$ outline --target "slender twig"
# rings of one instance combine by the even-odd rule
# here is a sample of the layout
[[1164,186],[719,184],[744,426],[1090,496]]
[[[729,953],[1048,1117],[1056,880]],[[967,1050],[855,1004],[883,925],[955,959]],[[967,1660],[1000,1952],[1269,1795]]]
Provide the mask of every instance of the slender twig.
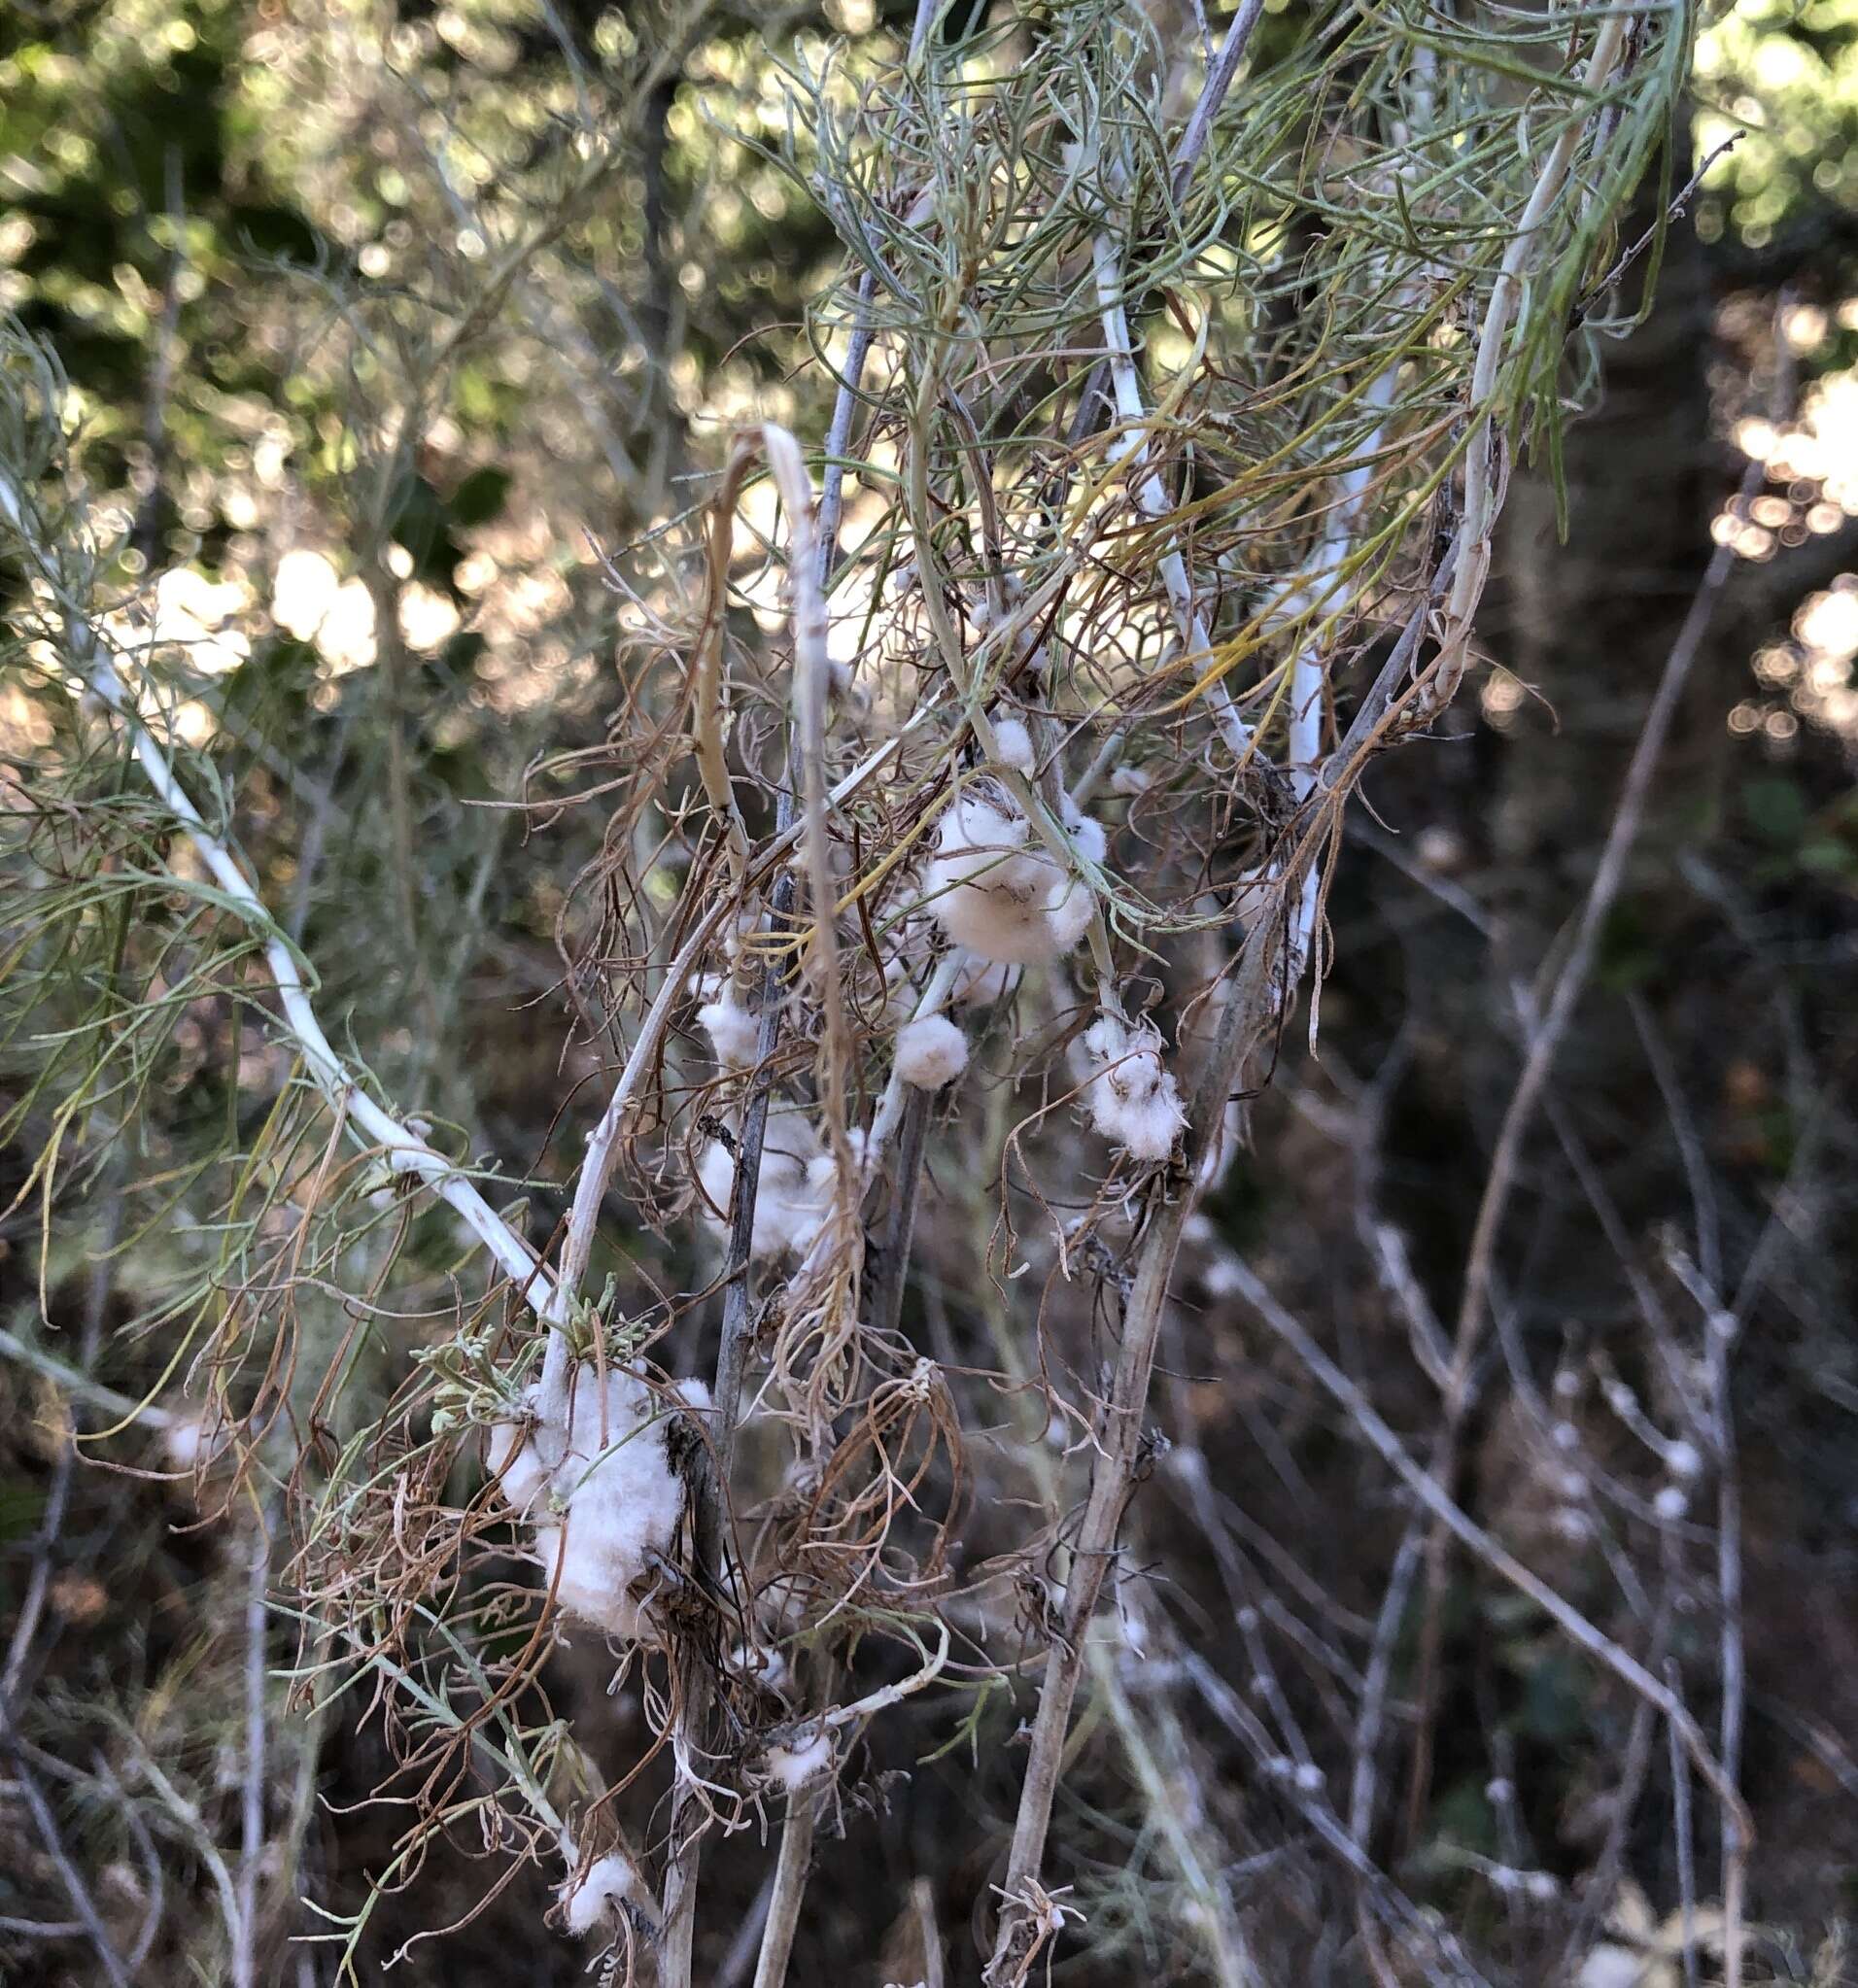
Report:
[[[57,1445],[26,1589],[17,1614],[4,1666],[0,1664],[0,1740],[14,1732],[21,1691],[47,1595],[55,1552],[61,1539],[78,1452],[75,1401],[92,1390],[87,1376],[95,1362],[114,1276],[113,1252],[120,1234],[123,1208],[120,1194],[112,1192],[102,1217],[102,1229],[86,1285],[79,1345],[79,1367],[68,1389],[72,1397],[64,1410],[72,1424]],[[13,1352],[64,1384],[68,1370],[48,1358],[42,1363],[12,1334],[0,1330],[0,1351]],[[106,1405],[115,1414],[133,1406],[113,1395]]]
[[[1615,902],[1641,829],[1650,790],[1684,688],[1737,561],[1733,542],[1717,545],[1666,661],[1634,750],[1604,844],[1568,947],[1500,1124],[1468,1250],[1434,1468],[1439,1485],[1449,1485],[1455,1473],[1459,1434],[1468,1403],[1471,1374],[1488,1306],[1496,1250],[1527,1136],[1575,1010],[1587,987],[1603,925]],[[1422,1628],[1419,1687],[1421,1706],[1407,1802],[1409,1837],[1415,1832],[1430,1777],[1429,1730],[1436,1676],[1439,1610],[1443,1590],[1443,1534],[1435,1527],[1428,1549],[1426,1615]],[[1763,466],[1752,460],[1741,484],[1744,497],[1759,485]]]
[[[1685,1758],[1677,1729],[1669,1727],[1669,1768],[1672,1785],[1672,1816],[1679,1882],[1680,1913],[1680,1942],[1686,1988],[1700,1988],[1696,1939],[1696,1885],[1689,1764]],[[1666,1660],[1665,1676],[1673,1697],[1679,1688],[1675,1660]]]
[[1348,1820],[1351,1835],[1366,1851],[1374,1821],[1375,1762],[1396,1643],[1419,1560],[1423,1529],[1416,1520],[1403,1532],[1377,1619],[1355,1730]]
[[1700,1773],[1745,1829],[1748,1825],[1746,1806],[1691,1714],[1668,1685],[1599,1628],[1474,1521],[1440,1488],[1433,1473],[1422,1468],[1355,1383],[1322,1350],[1306,1329],[1278,1301],[1242,1260],[1233,1266],[1232,1276],[1246,1302],[1294,1354],[1423,1507],[1490,1568],[1542,1609],[1576,1646],[1610,1671],[1669,1721]]
[[17,1745],[8,1744],[8,1755],[39,1835],[112,1988],[130,1988],[130,1978],[105,1926],[83,1877],[66,1849],[53,1813]]
[[[1207,1150],[1222,1124],[1227,1101],[1276,1010],[1274,976],[1283,919],[1263,913],[1250,924],[1188,1110],[1181,1169],[1156,1175],[1144,1210],[1141,1248],[1123,1309],[1118,1356],[1100,1417],[1090,1491],[1073,1549],[1063,1626],[1048,1654],[1010,1857],[1007,1899],[986,1977],[991,1988],[1015,1981],[1031,1937],[1024,1905],[1042,1860],[1089,1626],[1112,1564],[1122,1513],[1134,1490],[1140,1428],[1176,1258]],[[1428,611],[1422,604],[1323,771],[1317,807],[1293,849],[1281,862],[1274,888],[1288,901],[1333,834],[1333,822],[1372,744],[1395,716],[1392,685],[1409,666]]]
[[[1526,272],[1538,248],[1538,235],[1561,195],[1587,126],[1586,119],[1568,122],[1544,161],[1541,174],[1502,257],[1479,331],[1467,403],[1475,416],[1466,453],[1462,550],[1447,609],[1447,632],[1430,693],[1433,707],[1442,709],[1454,697],[1465,667],[1473,616],[1489,573],[1500,486],[1497,471],[1497,387],[1512,317],[1521,300]],[[1608,83],[1626,46],[1629,16],[1614,12],[1601,17],[1581,81],[1591,96],[1598,96]]]
[[754,1976],[754,1988],[783,1988],[811,1861],[815,1830],[813,1791],[803,1787],[790,1796],[781,1833],[770,1904]]
[[245,1746],[240,1861],[237,1885],[238,1912],[234,1929],[233,1978],[236,1988],[256,1988],[258,1977],[258,1905],[260,1871],[265,1844],[264,1825],[266,1752],[266,1653],[271,1537],[263,1513],[255,1516],[250,1554],[244,1627]]
[[[696,1489],[693,1531],[700,1567],[716,1572],[722,1567],[723,1518],[749,1343],[751,1301],[748,1273],[772,1075],[783,1009],[776,967],[772,958],[764,971],[756,1069],[737,1157],[725,1275],[722,1331],[707,1431],[707,1458]],[[818,539],[812,494],[798,445],[787,430],[766,423],[759,437],[788,512],[792,539],[788,570],[793,599],[797,718],[806,796],[800,825],[810,875],[815,943],[829,946],[835,900],[824,833],[829,798],[824,775],[823,718],[825,692],[826,609],[819,577],[831,555]],[[689,1983],[705,1815],[700,1790],[679,1790],[663,1902],[665,1939],[662,1980],[671,1988]],[[679,1663],[684,1697],[680,1721],[686,1756],[701,1748],[711,1698],[710,1679],[694,1645]],[[781,876],[771,911],[782,922],[794,900],[791,874]],[[831,1119],[838,1146],[844,1148],[844,1097],[840,1091]],[[836,969],[827,977],[830,995],[840,993]],[[783,818],[791,807],[791,785],[782,798]],[[842,1058],[831,1056],[829,1074],[842,1071]]]
[[924,1954],[924,1977],[919,1988],[946,1988],[946,1974],[942,1936],[935,1908],[934,1887],[928,1878],[920,1876],[912,1880],[911,1888],[912,1906],[915,1914]]
[[[495,1212],[474,1185],[400,1119],[377,1104],[330,1045],[316,1014],[297,957],[279,930],[228,843],[212,831],[175,775],[170,760],[141,718],[116,668],[114,657],[87,618],[73,606],[67,617],[75,663],[89,688],[121,724],[152,789],[173,815],[229,907],[261,936],[264,959],[282,1003],[284,1021],[312,1077],[331,1105],[385,1150],[389,1167],[426,1183],[462,1217],[534,1307],[545,1309],[553,1295],[553,1285],[526,1242]],[[14,483],[0,475],[0,511],[37,566],[56,585],[57,568],[33,532],[23,498]]]
[[740,1922],[717,1971],[714,1988],[743,1988],[756,1965],[774,1893],[776,1872],[771,1868],[750,1908]]
[[[1194,1916],[1205,1931],[1212,1978],[1220,1988],[1257,1988],[1261,1979],[1216,1866],[1210,1865],[1187,1816],[1200,1804],[1181,1800],[1178,1783],[1180,1763],[1177,1757],[1169,1773],[1142,1738],[1136,1716],[1118,1672],[1118,1655],[1099,1642],[1093,1663],[1096,1682],[1117,1720],[1150,1817],[1169,1848],[1194,1908]],[[1160,1716],[1174,1729],[1178,1754],[1178,1724],[1164,1707]]]
[[[1373,473],[1372,461],[1384,444],[1386,412],[1391,405],[1400,362],[1398,359],[1376,375],[1362,394],[1362,402],[1382,415],[1362,450],[1363,459],[1340,474],[1338,495],[1328,514],[1307,573],[1283,610],[1288,616],[1325,604],[1325,590],[1333,586],[1355,537]],[[1287,758],[1292,799],[1299,805],[1308,802],[1320,774],[1326,680],[1325,632],[1319,626],[1300,641],[1291,665]],[[1314,866],[1305,875],[1287,950],[1286,979],[1293,987],[1309,960],[1318,908],[1319,879]],[[1332,612],[1341,614],[1347,602],[1338,600]]]
[[1176,202],[1184,198],[1211,135],[1213,126],[1264,10],[1264,0],[1241,0],[1240,8],[1228,25],[1218,55],[1173,154],[1170,186]]
[[188,263],[182,158],[180,148],[171,144],[164,154],[164,182],[168,219],[172,235],[168,264],[164,278],[161,315],[155,335],[155,361],[151,371],[144,414],[144,439],[148,454],[148,482],[136,507],[129,539],[130,547],[143,557],[145,573],[152,572],[157,561],[160,517],[164,494],[163,471],[167,438],[167,403],[180,348],[179,327],[181,279]]
[[96,1776],[113,1795],[140,1856],[147,1879],[148,1900],[140,1932],[127,1959],[131,1977],[136,1980],[158,1933],[164,1915],[166,1883],[161,1859],[137,1803],[130,1799],[107,1761],[99,1753],[94,1762]]
[[1475,1224],[1455,1337],[1454,1365],[1459,1376],[1466,1374],[1488,1300],[1496,1242],[1513,1186],[1521,1148],[1577,1005],[1586,989],[1604,922],[1617,897],[1639,834],[1650,789],[1684,686],[1737,559],[1732,546],[1718,546],[1665,665],[1639,735],[1600,857],[1563,965],[1502,1120]]
[[[1710,1431],[1717,1480],[1716,1542],[1721,1699],[1717,1744],[1731,1782],[1738,1781],[1746,1694],[1742,1619],[1741,1515],[1737,1441],[1729,1367],[1730,1355],[1739,1328],[1739,1311],[1717,1308],[1705,1312],[1703,1323]],[[1720,1817],[1725,1988],[1738,1988],[1742,1955],[1742,1911],[1749,1842],[1741,1831],[1741,1819],[1725,1805]]]
[[[1194,1201],[1191,1188],[1236,1076],[1265,1025],[1271,1004],[1270,970],[1275,956],[1278,921],[1267,916],[1252,927],[1189,1111],[1180,1176],[1162,1176],[1148,1199],[1142,1247],[1123,1310],[1121,1342],[1110,1388],[1100,1411],[1090,1491],[1072,1550],[1063,1623],[1048,1653],[1004,1887],[1006,1899],[986,1979],[993,1988],[1015,1981],[1034,1937],[1026,1908],[1044,1855],[1071,1713],[1087,1647],[1087,1629],[1115,1559],[1122,1514],[1135,1488],[1142,1419],[1183,1226]],[[1316,840],[1309,836],[1285,869],[1286,889],[1300,882],[1303,868],[1316,857]]]
[[[755,1071],[739,1138],[726,1261],[722,1325],[705,1451],[693,1495],[693,1529],[698,1564],[711,1570],[721,1569],[726,1495],[749,1348],[752,1296],[748,1271],[774,1057],[778,1045],[783,1005],[778,964],[771,957],[764,967]],[[666,1943],[661,1975],[667,1985],[689,1983],[704,1822],[704,1807],[696,1790],[680,1790],[674,1814],[672,1853],[665,1880],[662,1913]],[[682,1723],[687,1746],[699,1744],[710,1702],[710,1680],[699,1655],[692,1649],[679,1664],[684,1699]],[[771,921],[778,931],[794,897],[791,873],[779,878],[771,901]]]
[[[1123,444],[1132,495],[1143,515],[1153,521],[1165,520],[1172,506],[1158,473],[1149,465],[1149,446],[1145,429],[1149,419],[1125,313],[1123,281],[1117,246],[1108,233],[1099,233],[1091,247],[1096,290],[1118,418],[1129,431]],[[1171,536],[1164,539],[1155,565],[1175,616],[1187,660],[1198,667],[1211,651],[1211,637],[1195,600],[1185,560]],[[1222,676],[1209,682],[1207,696],[1229,751],[1242,762],[1249,754],[1254,735],[1237,710]]]
[[912,1085],[902,1113],[893,1195],[879,1259],[868,1304],[868,1320],[873,1330],[887,1337],[899,1329],[908,1278],[933,1097],[929,1091]]

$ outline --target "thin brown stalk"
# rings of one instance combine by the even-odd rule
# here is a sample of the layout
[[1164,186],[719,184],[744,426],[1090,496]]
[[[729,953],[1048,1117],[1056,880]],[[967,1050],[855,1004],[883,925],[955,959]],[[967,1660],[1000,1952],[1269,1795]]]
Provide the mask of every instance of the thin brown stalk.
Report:
[[[1122,1319],[1121,1344],[1108,1397],[1101,1405],[1089,1496],[1072,1547],[1062,1626],[1049,1649],[1014,1834],[999,1928],[985,1978],[990,1988],[1004,1988],[1019,1979],[1036,1937],[1031,1914],[1062,1763],[1071,1711],[1086,1657],[1089,1628],[1116,1555],[1122,1517],[1135,1487],[1142,1445],[1142,1422],[1171,1279],[1200,1165],[1237,1076],[1268,1019],[1279,921],[1265,916],[1252,926],[1189,1114],[1182,1172],[1158,1177],[1146,1204],[1144,1239]],[[1298,882],[1317,850],[1314,837],[1306,838],[1285,874],[1285,888]]]
[[[778,1045],[782,1005],[776,964],[764,969],[756,1067],[738,1152],[725,1274],[724,1315],[708,1429],[707,1458],[695,1491],[694,1530],[699,1566],[720,1575],[728,1484],[748,1351],[750,1310],[749,1262],[774,1053]],[[823,761],[826,616],[820,574],[823,564],[812,493],[796,441],[786,430],[767,423],[760,432],[763,447],[788,511],[792,542],[788,572],[793,598],[797,718],[805,802],[799,824],[811,881],[815,943],[829,946],[834,902],[825,839],[827,793]],[[669,1988],[685,1988],[691,1977],[697,1889],[707,1812],[701,1791],[693,1787],[678,1790],[663,1902],[665,1941],[661,1977]],[[680,1720],[686,1752],[693,1757],[703,1744],[712,1697],[711,1682],[700,1652],[688,1647],[679,1662],[682,1697]],[[790,873],[775,885],[774,918],[783,920],[794,899]],[[844,1150],[844,1100],[842,1089],[830,1116],[836,1145]],[[828,1056],[829,1080],[842,1082],[843,1058]],[[839,996],[837,971],[828,976],[829,995]],[[790,807],[791,786],[783,799],[783,816]]]
[[[1135,1488],[1143,1416],[1176,1258],[1206,1153],[1223,1120],[1226,1103],[1277,1009],[1274,976],[1285,919],[1267,912],[1251,923],[1189,1108],[1181,1169],[1158,1175],[1146,1203],[1140,1253],[1122,1315],[1121,1342],[1108,1398],[1101,1405],[1090,1491],[1072,1550],[1063,1625],[1048,1654],[1012,1847],[999,1930],[985,1977],[989,1988],[1006,1988],[1019,1979],[1035,1939],[1030,1918],[1089,1627],[1116,1554],[1120,1520]],[[1428,614],[1424,605],[1416,611],[1318,782],[1319,806],[1274,882],[1277,904],[1286,907],[1331,840],[1351,786],[1373,742],[1398,716],[1394,685],[1412,665]]]

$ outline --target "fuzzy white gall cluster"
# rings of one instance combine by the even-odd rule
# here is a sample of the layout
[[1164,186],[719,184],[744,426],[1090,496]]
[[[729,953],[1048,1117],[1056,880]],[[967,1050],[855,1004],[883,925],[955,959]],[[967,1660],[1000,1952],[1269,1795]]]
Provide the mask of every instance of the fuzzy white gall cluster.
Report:
[[705,975],[696,979],[692,990],[701,998],[695,1018],[709,1040],[718,1064],[727,1072],[751,1069],[759,1059],[759,1018],[747,1009],[732,977],[725,975]]
[[771,1779],[790,1794],[800,1789],[825,1771],[832,1764],[834,1757],[830,1734],[822,1728],[809,1739],[790,1745],[776,1745],[769,1748],[766,1757],[766,1769]]
[[638,1875],[629,1860],[615,1851],[597,1859],[577,1880],[571,1879],[561,1893],[568,1931],[579,1937],[602,1928],[638,1887]]
[[[765,1261],[790,1252],[803,1255],[816,1241],[834,1207],[838,1171],[809,1123],[797,1115],[770,1122],[765,1136],[750,1246],[750,1257]],[[706,1146],[699,1165],[699,1176],[712,1222],[726,1223],[736,1177],[736,1156],[719,1139]]]
[[198,1469],[202,1461],[213,1462],[229,1448],[229,1434],[222,1424],[210,1426],[206,1413],[193,1416],[178,1416],[168,1423],[162,1433],[162,1444],[169,1464],[175,1472],[191,1473]]
[[650,1603],[636,1599],[632,1591],[671,1550],[683,1511],[686,1490],[667,1452],[669,1422],[644,1381],[629,1369],[608,1368],[603,1387],[596,1370],[583,1366],[575,1374],[566,1430],[532,1422],[500,1423],[491,1429],[486,1459],[507,1503],[533,1528],[533,1544],[562,1609],[610,1633],[633,1641],[647,1632]]
[[932,1014],[909,1021],[898,1032],[894,1066],[901,1081],[925,1090],[937,1090],[960,1077],[969,1062],[969,1044],[961,1029],[942,1014]]
[[[969,787],[941,817],[935,853],[924,879],[931,909],[950,939],[989,961],[1022,965],[1053,960],[1075,947],[1089,925],[1093,903],[1091,889],[1080,874],[1061,866],[1036,839],[1031,824],[1014,803],[996,790]],[[1101,863],[1107,846],[1102,826],[1089,817],[1076,813],[1065,825],[1080,852],[1092,863]]]
[[993,756],[998,764],[1030,774],[1035,768],[1035,756],[1030,734],[1026,725],[1016,718],[996,718],[993,722],[995,750]]
[[1110,1014],[1100,1014],[1083,1038],[1088,1074],[1083,1096],[1097,1131],[1121,1144],[1135,1158],[1151,1161],[1165,1160],[1186,1125],[1186,1114],[1175,1080],[1161,1063],[1162,1038],[1147,1021],[1131,1027]]

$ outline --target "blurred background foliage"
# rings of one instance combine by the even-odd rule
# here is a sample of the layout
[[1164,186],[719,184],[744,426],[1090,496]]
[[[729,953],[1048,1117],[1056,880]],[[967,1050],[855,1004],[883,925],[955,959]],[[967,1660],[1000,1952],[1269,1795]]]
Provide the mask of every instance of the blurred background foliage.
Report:
[[[91,497],[133,532],[120,611],[163,656],[180,732],[214,776],[280,914],[324,977],[323,1000],[394,1088],[522,1172],[533,1239],[554,1229],[593,1057],[564,1045],[602,910],[574,886],[600,849],[599,808],[509,809],[594,784],[609,719],[649,659],[614,630],[627,590],[676,587],[653,547],[701,500],[733,423],[754,412],[822,434],[831,376],[811,363],[806,308],[839,268],[833,230],[778,152],[784,65],[849,44],[841,88],[908,28],[895,5],[767,8],[551,0],[19,0],[0,13],[0,303],[57,349]],[[1508,987],[1532,977],[1589,872],[1643,703],[1715,535],[1742,554],[1565,1075],[1567,1130],[1602,1180],[1630,1261],[1691,1210],[1699,1149],[1731,1245],[1786,1236],[1737,1371],[1748,1522],[1749,1798],[1762,1832],[1754,1902],[1773,1978],[1829,1979],[1823,1936],[1858,1903],[1858,1348],[1852,1330],[1858,867],[1858,0],[1742,0],[1706,17],[1672,184],[1708,159],[1645,326],[1618,349],[1600,416],[1567,436],[1570,535],[1561,544],[1547,488],[1520,480],[1479,673],[1432,749],[1379,776],[1330,909],[1338,943],[1318,1066],[1289,1043],[1256,1143],[1214,1215],[1290,1288],[1372,1334],[1338,1161],[1319,1138],[1322,1104],[1381,1070],[1383,1192],[1429,1283],[1455,1275],[1515,1055]],[[175,1793],[146,1844],[108,1807],[77,1799],[67,1820],[127,1951],[158,1884],[205,1895],[211,1843],[239,1799],[230,1727],[246,1578],[181,1484],[84,1468],[57,1522],[47,1627],[31,1655],[31,1741],[79,1765],[158,1763]],[[1511,1619],[1465,1575],[1449,1625],[1441,1758],[1403,1869],[1417,1895],[1465,1910],[1466,1857],[1512,1855],[1513,1782],[1539,1859],[1571,1878],[1590,1857],[1625,1715],[1526,1618]],[[0,1226],[0,1323],[34,1347],[43,1285],[61,1369],[99,1426],[154,1380],[165,1349],[112,1330],[188,1275],[190,1237],[158,1224],[96,1272],[95,1251],[120,1239],[103,1166],[46,1237],[30,1200]],[[1011,1819],[1011,1764],[973,1773],[959,1751],[845,1846],[804,1949],[827,1980],[916,1979],[903,1898],[927,1873],[960,1957],[989,1872],[950,1864],[951,1815]],[[1197,1295],[1195,1366],[1251,1379],[1177,1388],[1171,1412],[1208,1454],[1244,1454],[1226,1490],[1260,1534],[1295,1534],[1304,1492],[1345,1502],[1351,1466],[1211,1288]],[[384,1771],[377,1736],[329,1724],[280,1749],[280,1887],[354,1912],[392,1853],[393,1816],[344,1812]],[[160,1077],[173,1165],[198,1123],[266,1112],[289,1065],[257,1026],[204,1001],[180,1015]],[[1613,1246],[1544,1153],[1525,1264],[1525,1333],[1604,1332],[1621,1306]],[[0,1626],[21,1606],[62,1438],[42,1352],[0,1388]],[[540,1893],[526,1879],[465,1938],[414,1948],[399,1978],[463,1983],[579,1979],[573,1944],[535,1934]],[[15,1789],[0,1801],[0,1971],[9,1982],[89,1980],[83,1943],[10,1931],[58,1898]],[[464,1915],[484,1890],[462,1853],[377,1909],[362,1978],[413,1933]],[[1310,1550],[1339,1606],[1372,1609],[1392,1516]],[[1652,1958],[1677,1877],[1656,1800],[1629,1857]],[[1067,1826],[1132,1871],[1145,1854],[1106,1768]],[[1516,1501],[1514,1429],[1484,1426],[1471,1502],[1498,1517]],[[1132,1898],[1092,1981],[1175,1964]],[[216,1979],[171,1899],[139,1979]],[[28,760],[54,721],[14,681],[0,688],[0,755]],[[311,1923],[281,1909],[272,1979],[327,1981],[319,1951],[280,1943]],[[1328,1936],[1307,1899],[1273,1907],[1317,1981]],[[1777,311],[1799,374],[1791,412],[1772,412]],[[8,1195],[37,1156],[29,1114],[0,1160]],[[568,1687],[599,1698],[598,1664],[569,1652]],[[1672,1135],[1668,1080],[1689,1103],[1691,1147]],[[15,1043],[0,1069],[0,1107],[32,1052]],[[1750,456],[1766,472],[1750,502],[1727,503]],[[1273,33],[1297,31],[1297,0],[1268,0]],[[422,1221],[414,1244],[448,1261],[449,1238]]]

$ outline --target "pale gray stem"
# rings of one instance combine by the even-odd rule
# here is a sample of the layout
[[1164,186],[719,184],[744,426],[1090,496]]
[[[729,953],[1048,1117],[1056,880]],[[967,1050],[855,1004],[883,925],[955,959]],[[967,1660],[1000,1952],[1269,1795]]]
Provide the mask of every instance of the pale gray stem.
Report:
[[1171,190],[1177,201],[1184,195],[1211,135],[1212,127],[1262,15],[1265,0],[1244,0],[1228,27],[1224,40],[1172,157]]
[[240,1863],[237,1883],[238,1907],[233,1963],[234,1988],[257,1988],[258,1902],[260,1868],[264,1848],[264,1810],[266,1743],[265,1662],[271,1539],[262,1513],[257,1520],[251,1544],[244,1626],[246,1644],[244,1673],[246,1726]]
[[803,1788],[792,1795],[780,1840],[770,1906],[754,1979],[754,1988],[783,1988],[812,1856],[814,1833],[813,1794]]
[[[1686,1988],[1700,1988],[1696,1940],[1696,1880],[1689,1767],[1675,1727],[1669,1728],[1669,1767],[1672,1783],[1673,1825],[1679,1882],[1681,1949]],[[1666,1660],[1665,1677],[1674,1696],[1679,1688],[1675,1660]]]

